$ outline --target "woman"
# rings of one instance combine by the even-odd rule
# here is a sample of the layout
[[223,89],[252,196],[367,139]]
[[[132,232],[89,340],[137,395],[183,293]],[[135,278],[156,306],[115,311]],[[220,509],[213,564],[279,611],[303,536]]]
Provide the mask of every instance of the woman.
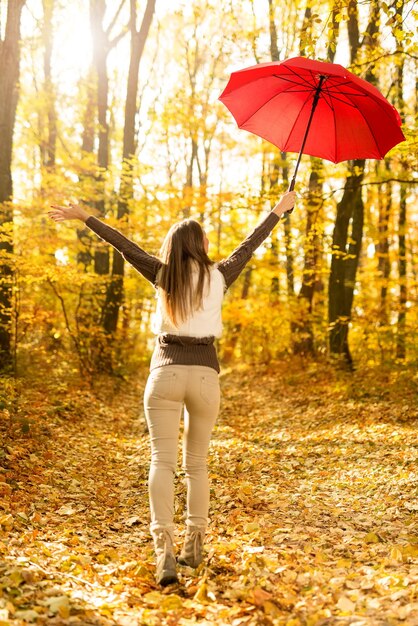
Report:
[[174,224],[165,238],[158,257],[148,254],[133,242],[89,213],[79,205],[71,204],[67,207],[55,205],[49,215],[57,222],[72,219],[81,220],[100,237],[116,248],[132,266],[154,285],[157,291],[157,309],[153,326],[156,342],[144,395],[144,403],[151,444],[151,461],[149,479],[149,489],[151,520],[150,528],[154,543],[157,560],[157,581],[163,586],[178,581],[174,551],[174,483],[181,412],[184,406],[183,466],[187,484],[187,508],[185,541],[177,563],[196,568],[202,560],[203,543],[208,521],[209,495],[207,456],[211,434],[219,411],[220,391],[218,378],[219,368],[214,342],[222,333],[221,309],[224,293],[237,278],[254,252],[267,237],[282,215],[294,207],[295,192],[287,192],[274,208],[228,258],[216,264],[208,258],[208,239],[199,223],[190,219]]

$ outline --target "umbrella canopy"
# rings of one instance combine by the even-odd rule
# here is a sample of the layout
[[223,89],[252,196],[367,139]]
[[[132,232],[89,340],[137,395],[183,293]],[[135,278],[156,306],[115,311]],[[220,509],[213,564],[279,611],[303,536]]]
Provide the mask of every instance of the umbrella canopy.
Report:
[[344,160],[370,158],[381,159],[395,145],[405,139],[400,127],[402,122],[397,111],[372,84],[356,76],[340,65],[316,61],[303,57],[295,57],[282,62],[264,63],[232,73],[228,83],[219,99],[230,110],[239,127],[260,136],[278,147],[283,151],[299,152],[326,159],[336,163]]

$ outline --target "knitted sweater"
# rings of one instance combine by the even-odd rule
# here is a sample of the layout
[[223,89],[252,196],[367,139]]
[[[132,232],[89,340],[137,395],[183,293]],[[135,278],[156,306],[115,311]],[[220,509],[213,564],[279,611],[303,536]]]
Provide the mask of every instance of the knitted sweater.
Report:
[[[219,365],[214,344],[215,336],[213,332],[207,333],[203,327],[200,335],[197,331],[194,336],[188,336],[178,333],[164,333],[157,336],[156,344],[151,361],[150,369],[170,364],[208,366],[219,372]],[[155,256],[148,253],[117,230],[109,226],[94,216],[90,216],[86,221],[86,225],[101,238],[109,243],[120,252],[125,259],[130,264],[149,281],[156,287],[157,283],[157,274],[162,265],[162,261]],[[254,252],[268,236],[280,218],[271,211],[260,223],[228,257],[217,264],[216,270],[222,274],[226,290],[237,279]]]

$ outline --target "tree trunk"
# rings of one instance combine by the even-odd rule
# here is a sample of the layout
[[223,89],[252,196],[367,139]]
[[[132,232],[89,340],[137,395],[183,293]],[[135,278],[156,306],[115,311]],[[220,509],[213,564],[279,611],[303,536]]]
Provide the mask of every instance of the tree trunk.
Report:
[[[357,269],[359,261],[363,233],[364,211],[360,184],[364,175],[365,159],[351,162],[342,200],[338,204],[333,236],[331,270],[329,281],[329,344],[331,355],[342,357],[349,368],[353,369],[353,361],[348,342],[348,334],[352,308]],[[362,43],[360,41],[357,0],[349,0],[348,9],[348,35],[350,47],[350,59],[352,64],[355,60],[359,49],[361,45],[366,45],[371,48],[377,45],[380,6],[378,0],[371,0],[369,22]],[[373,68],[369,66],[365,79],[372,83],[376,84],[376,77],[372,72]],[[348,238],[351,221],[350,244]]]
[[300,319],[294,321],[292,325],[293,348],[294,354],[314,354],[314,336],[312,324],[312,315],[314,294],[317,283],[317,264],[319,256],[319,250],[320,240],[318,232],[318,217],[321,204],[322,186],[322,181],[320,173],[322,168],[322,162],[314,158],[309,183],[309,193],[307,207],[307,215],[304,251],[304,266],[302,276],[302,283],[298,299],[303,305],[300,312]]
[[[95,71],[93,66],[91,66],[86,77],[86,104],[83,115],[83,123],[82,144],[81,149],[83,160],[87,154],[92,155],[94,150],[96,117]],[[81,228],[77,228],[77,236],[79,241],[82,245],[77,254],[77,262],[83,265],[85,270],[92,264],[93,258],[90,247],[91,233],[90,229],[85,226]],[[81,183],[85,180],[93,177],[90,167],[80,175],[79,179]],[[81,198],[88,202],[88,198]]]
[[[389,249],[389,223],[392,204],[392,184],[388,181],[379,192],[378,203],[379,201],[378,230],[378,240],[376,246],[376,251],[378,263],[378,274],[381,281],[380,291],[379,314],[379,323],[382,325],[387,325],[389,321],[388,317],[387,304],[388,282],[390,274]],[[386,162],[386,169],[388,169],[389,162]]]
[[336,47],[339,35],[339,27],[340,23],[337,19],[337,16],[340,12],[340,8],[337,1],[333,0],[332,4],[331,19],[328,31],[327,61],[333,63],[334,61],[336,51]]
[[[100,190],[99,199],[95,202],[95,206],[101,216],[105,213],[105,174],[109,166],[109,135],[108,112],[108,97],[109,85],[107,69],[107,60],[110,49],[108,37],[104,29],[104,20],[106,9],[106,0],[90,0],[90,20],[93,43],[93,61],[95,69],[97,83],[97,108],[98,130],[98,154],[97,158],[98,170],[96,177],[96,182]],[[108,246],[94,251],[94,270],[97,275],[109,275],[110,265],[110,255]]]
[[[331,270],[329,282],[329,323],[330,331],[329,338],[331,354],[344,357],[348,366],[352,367],[353,362],[348,344],[348,332],[354,289],[355,277],[358,263],[362,237],[363,215],[363,205],[360,184],[363,178],[365,161],[361,160],[350,163],[350,173],[347,179],[342,199],[338,204],[333,236]],[[351,238],[354,242],[347,245],[350,221],[352,221],[351,232]],[[354,254],[354,258],[350,259],[350,254]]]
[[95,111],[96,105],[95,101],[94,76],[94,70],[91,65],[86,80],[86,105],[83,116],[82,150],[82,152],[92,154],[94,149],[95,129]]
[[183,189],[183,198],[184,202],[183,209],[183,218],[186,219],[190,217],[192,204],[193,204],[193,174],[194,164],[197,158],[198,146],[196,140],[192,136],[191,141],[191,148],[190,157],[186,167],[186,180]]
[[[291,225],[291,214],[287,213],[283,218],[284,230],[284,236],[286,255],[287,294],[290,299],[294,294],[294,261],[292,248]],[[269,6],[269,22],[270,44],[270,54],[272,62],[280,61],[280,53],[277,42],[278,37],[274,14],[273,0],[268,0]],[[274,157],[272,173],[270,179],[270,189],[274,189],[278,182],[279,175],[277,161],[277,157]],[[282,168],[282,174],[284,186],[288,187],[288,168],[286,162],[287,156],[285,152],[280,152],[280,161],[284,164]],[[273,295],[278,293],[279,287],[279,282],[278,277],[272,279],[271,291]],[[273,240],[272,247],[272,253],[277,255],[277,251],[273,248],[277,245]]]
[[[292,247],[291,218],[291,214],[287,213],[283,218],[285,238],[286,262],[287,290],[288,299],[291,299],[295,295],[294,278],[294,259]],[[288,187],[288,168],[285,164],[282,171],[283,173],[283,181],[285,186]],[[286,161],[286,153],[280,153],[284,163]]]
[[[300,306],[296,312],[297,318],[291,321],[291,327],[294,354],[314,354],[314,335],[312,323],[312,316],[314,292],[317,284],[316,277],[316,267],[319,256],[318,215],[321,203],[322,187],[322,178],[320,174],[322,167],[322,160],[311,158],[311,172],[309,180],[309,196],[307,208],[306,230],[304,244],[304,266],[302,276],[302,283],[298,298]],[[310,0],[308,0],[306,5],[304,18],[301,33],[301,42],[307,41],[310,34],[312,13]],[[337,11],[334,6],[332,13],[332,19],[331,26],[333,34],[338,33],[338,24],[335,20]],[[334,47],[328,42],[327,56],[330,61],[334,59],[335,49],[335,40],[333,40]],[[300,56],[305,56],[305,51],[301,45],[299,52]]]
[[396,355],[397,359],[405,359],[406,353],[406,323],[407,285],[407,271],[406,248],[406,231],[407,223],[406,200],[406,188],[402,183],[400,193],[399,217],[398,222],[398,244],[399,248],[398,252],[399,256],[398,264],[399,282],[399,307],[397,323],[397,332]]
[[270,44],[270,53],[272,62],[280,60],[280,54],[277,43],[278,39],[276,26],[274,16],[274,9],[272,0],[268,0],[269,6],[269,22]]
[[[122,173],[117,216],[119,220],[128,214],[129,201],[133,196],[132,163],[136,149],[136,131],[135,127],[137,107],[139,72],[139,67],[145,44],[153,18],[156,0],[147,0],[146,6],[141,26],[138,32],[136,25],[136,0],[131,0],[131,19],[130,23],[131,33],[131,51],[125,107],[125,118],[123,140],[123,152]],[[103,325],[105,332],[111,335],[116,331],[119,311],[123,298],[123,287],[124,261],[119,252],[113,250],[112,276],[107,290],[106,299],[103,315]]]
[[55,104],[55,97],[52,79],[51,64],[53,44],[53,22],[54,0],[43,0],[43,7],[44,19],[42,31],[42,35],[44,47],[44,87],[47,105],[47,135],[45,148],[43,165],[49,170],[55,167],[57,134],[57,118]]
[[7,18],[4,39],[0,39],[0,133],[1,137],[0,146],[0,232],[4,229],[5,233],[0,240],[0,254],[2,258],[0,269],[0,369],[5,371],[13,367],[12,340],[12,288],[13,272],[11,262],[11,256],[13,252],[13,242],[11,232],[13,225],[13,210],[11,204],[13,190],[11,168],[14,129],[18,96],[18,91],[20,64],[20,23],[22,9],[26,0],[15,0],[7,3]]
[[353,63],[357,56],[358,50],[361,44],[360,41],[360,34],[358,20],[358,8],[357,4],[358,0],[349,0],[347,7],[348,19],[347,27],[348,31],[349,46],[350,52],[350,62]]
[[[82,149],[84,153],[93,153],[96,123],[98,123],[98,140],[97,169],[94,175],[90,170],[87,175],[94,179],[96,189],[99,193],[94,205],[100,215],[105,216],[105,192],[106,172],[109,167],[109,115],[108,108],[109,86],[107,63],[109,53],[116,44],[125,34],[124,29],[111,41],[110,36],[111,31],[124,4],[124,0],[120,0],[119,6],[116,10],[109,26],[105,29],[106,0],[90,0],[90,26],[93,48],[93,58],[87,81],[87,101],[84,118]],[[110,268],[110,254],[108,246],[94,250],[94,270],[96,274],[105,276],[109,274]],[[78,230],[79,239],[88,244],[91,234],[88,228]],[[90,265],[92,259],[89,252],[81,252],[78,259],[86,265]]]
[[[397,358],[403,360],[406,356],[406,318],[408,293],[407,292],[407,270],[406,247],[407,216],[406,197],[407,194],[406,185],[401,183],[400,188],[400,197],[398,227],[398,236],[399,258],[398,262],[399,282],[399,307],[397,323],[397,333],[396,354]],[[404,101],[403,94],[404,72],[404,57],[401,58],[397,68],[396,93],[396,104],[402,119],[404,118]],[[397,23],[397,28],[403,29],[404,0],[399,0],[396,5],[397,16],[399,19]]]
[[[272,301],[277,301],[280,290],[280,285],[278,272],[279,252],[278,231],[274,230],[271,235],[270,256],[270,265],[273,272],[273,276],[271,280],[270,292]],[[270,198],[270,204],[272,210],[277,202],[276,192],[278,185],[279,176],[281,169],[278,157],[274,158],[270,164],[269,178]],[[265,178],[263,174],[262,181],[262,194],[264,193],[263,182]]]

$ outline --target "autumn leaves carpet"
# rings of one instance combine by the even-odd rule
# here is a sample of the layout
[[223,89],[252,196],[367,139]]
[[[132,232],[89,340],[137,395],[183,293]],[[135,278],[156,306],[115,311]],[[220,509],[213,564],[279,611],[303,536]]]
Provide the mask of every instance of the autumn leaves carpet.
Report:
[[[108,626],[222,624],[235,626],[268,625],[307,626],[348,624],[385,626],[418,624],[418,441],[417,382],[409,371],[337,373],[330,366],[287,362],[268,367],[236,369],[222,373],[223,406],[211,447],[211,523],[206,546],[207,560],[196,570],[181,568],[181,584],[162,590],[154,584],[154,562],[148,527],[147,477],[148,467],[148,439],[142,415],[141,397],[146,371],[131,385],[107,379],[90,386],[75,382],[21,384],[13,405],[5,399],[1,405],[0,490],[0,626],[32,624],[64,624]],[[176,481],[178,542],[182,539],[185,493],[181,469]]]

